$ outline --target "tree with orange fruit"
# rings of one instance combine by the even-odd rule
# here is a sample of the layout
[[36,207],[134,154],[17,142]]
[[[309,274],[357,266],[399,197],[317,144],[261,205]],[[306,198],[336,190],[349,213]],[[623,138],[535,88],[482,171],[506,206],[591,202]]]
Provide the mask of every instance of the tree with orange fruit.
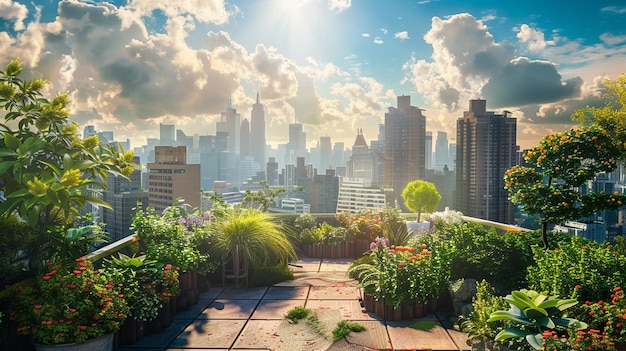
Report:
[[504,178],[510,201],[521,206],[527,213],[539,215],[542,226],[542,239],[544,248],[548,248],[547,233],[547,223],[559,223],[570,220],[578,220],[592,215],[600,210],[621,208],[626,201],[626,196],[617,192],[610,193],[585,187],[587,182],[594,179],[599,173],[608,173],[616,169],[620,153],[620,147],[606,130],[595,124],[591,124],[552,134],[544,137],[537,146],[528,151],[524,156],[527,166],[515,166],[506,171]]

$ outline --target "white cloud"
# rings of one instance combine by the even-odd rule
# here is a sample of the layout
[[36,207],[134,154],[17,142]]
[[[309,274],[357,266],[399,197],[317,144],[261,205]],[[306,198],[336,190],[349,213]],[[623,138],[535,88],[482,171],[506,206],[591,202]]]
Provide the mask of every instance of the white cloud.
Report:
[[384,28],[380,28],[380,30],[383,34],[384,35],[388,34],[388,30]]
[[333,11],[341,12],[346,10],[350,8],[352,4],[352,0],[329,0],[328,4],[328,8]]
[[380,37],[376,37],[373,42],[378,45],[382,45],[384,43],[382,39]]
[[605,43],[609,45],[614,45],[626,42],[626,35],[614,35],[610,33],[602,33],[599,38]]
[[362,33],[361,36],[365,38],[369,38],[370,36],[370,34],[368,33]]
[[401,40],[410,39],[409,36],[408,31],[403,31],[399,32],[396,32],[394,35],[394,37]]
[[[190,0],[180,1],[158,0],[133,0],[128,6],[131,10],[136,12],[141,16],[150,16],[156,10],[161,10],[169,17],[175,17],[183,15],[191,16],[200,22],[208,23],[221,24],[227,23],[232,13],[226,9],[224,0]],[[238,9],[234,6],[232,12],[236,12]]]
[[545,49],[549,45],[555,45],[554,41],[546,41],[543,32],[537,30],[530,27],[526,24],[522,24],[516,37],[523,43],[527,44],[527,49],[531,52],[539,52]]
[[9,0],[0,0],[0,18],[8,20],[14,20],[14,24],[13,28],[16,32],[25,29],[24,22],[28,14],[28,10],[25,5]]
[[626,12],[626,7],[608,6],[601,9],[605,12],[610,12],[618,14],[625,14]]

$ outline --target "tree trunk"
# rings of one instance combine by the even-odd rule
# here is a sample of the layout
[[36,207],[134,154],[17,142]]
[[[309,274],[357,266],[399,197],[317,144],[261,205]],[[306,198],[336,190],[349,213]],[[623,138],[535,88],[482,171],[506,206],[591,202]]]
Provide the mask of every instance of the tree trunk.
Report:
[[543,245],[544,250],[547,250],[548,248],[547,231],[548,223],[546,222],[542,222],[542,240],[544,247]]

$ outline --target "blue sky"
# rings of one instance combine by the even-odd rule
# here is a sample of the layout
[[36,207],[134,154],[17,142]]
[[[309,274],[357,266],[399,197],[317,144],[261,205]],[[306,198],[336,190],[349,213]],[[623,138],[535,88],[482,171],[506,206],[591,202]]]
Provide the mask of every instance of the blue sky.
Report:
[[487,98],[488,109],[496,111],[510,110],[518,120],[518,143],[523,147],[533,147],[544,134],[572,127],[570,115],[577,107],[598,104],[604,81],[626,72],[626,5],[621,1],[456,1],[258,0],[236,1],[205,0],[183,1],[151,0],[115,1],[29,1],[0,0],[0,66],[18,56],[31,75],[50,79],[50,94],[68,90],[72,97],[72,119],[82,126],[92,124],[99,130],[112,130],[118,140],[132,139],[134,147],[145,143],[146,137],[158,137],[158,123],[173,123],[188,134],[214,134],[215,124],[230,99],[243,118],[248,118],[258,90],[265,105],[270,144],[286,143],[288,124],[296,120],[304,124],[309,146],[314,146],[321,135],[330,135],[333,141],[353,142],[360,128],[368,141],[375,138],[388,106],[395,106],[395,96],[410,94],[413,105],[426,109],[427,130],[448,132],[448,139],[454,141],[456,122],[473,98]]

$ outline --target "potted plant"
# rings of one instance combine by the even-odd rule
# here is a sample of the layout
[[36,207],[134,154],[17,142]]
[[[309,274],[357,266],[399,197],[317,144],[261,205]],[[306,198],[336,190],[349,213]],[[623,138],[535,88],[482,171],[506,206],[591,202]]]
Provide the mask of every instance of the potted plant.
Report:
[[433,241],[430,246],[424,243],[418,247],[390,245],[388,238],[378,238],[371,243],[370,260],[350,268],[349,274],[356,279],[365,291],[364,302],[366,310],[370,311],[388,320],[419,318],[425,312],[431,312],[436,306],[437,300],[447,284],[450,274],[450,265],[452,248],[444,241]]
[[104,344],[102,350],[112,350],[113,333],[117,331],[128,315],[129,307],[117,281],[105,270],[96,270],[91,262],[81,257],[71,263],[53,260],[48,263],[46,271],[33,280],[12,286],[9,291],[11,297],[10,317],[17,324],[17,332],[30,337],[38,350],[48,350],[51,345],[64,350],[70,350],[77,345],[84,347],[88,343]]

